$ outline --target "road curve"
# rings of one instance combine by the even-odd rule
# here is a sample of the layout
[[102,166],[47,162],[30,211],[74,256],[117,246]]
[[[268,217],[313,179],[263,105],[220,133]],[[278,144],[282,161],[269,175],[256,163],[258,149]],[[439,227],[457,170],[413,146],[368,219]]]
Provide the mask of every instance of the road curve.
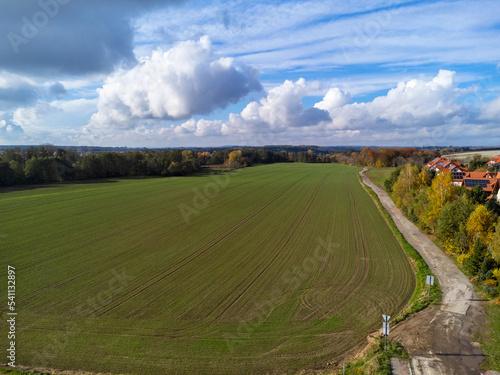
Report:
[[480,301],[475,294],[472,286],[467,277],[463,275],[454,263],[423,233],[403,215],[385,191],[371,182],[364,174],[365,169],[359,173],[364,183],[376,193],[385,209],[390,214],[399,230],[407,240],[419,253],[439,280],[443,294],[442,302],[438,305],[427,308],[395,326],[391,333],[392,339],[401,343],[407,350],[412,360],[413,373],[429,375],[439,374],[454,375],[462,375],[481,374],[480,365],[484,358],[483,354],[475,345],[471,344],[474,333],[480,330],[485,320],[485,316]]

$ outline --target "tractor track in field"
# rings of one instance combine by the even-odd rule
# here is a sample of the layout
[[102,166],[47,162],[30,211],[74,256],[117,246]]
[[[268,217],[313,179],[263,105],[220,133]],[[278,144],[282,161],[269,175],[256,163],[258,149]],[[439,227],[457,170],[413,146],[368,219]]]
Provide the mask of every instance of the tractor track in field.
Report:
[[[222,316],[243,297],[246,293],[258,280],[274,263],[284,250],[296,232],[298,228],[309,211],[312,204],[315,200],[320,187],[329,175],[326,175],[317,185],[313,193],[306,203],[306,208],[300,217],[296,219],[278,243],[285,241],[282,245],[278,245],[274,250],[279,249],[275,256],[271,260],[264,268],[240,293],[213,321],[219,321]],[[214,311],[225,302],[229,297],[231,295],[244,284],[244,280],[228,294],[228,296],[221,301],[215,308]],[[251,274],[258,270],[265,262],[264,260],[257,266]]]
[[[358,277],[360,248],[362,250],[363,258],[363,268],[360,282],[343,298],[346,299],[354,293],[362,284],[368,275],[368,265],[366,244],[366,240],[362,229],[361,224],[356,206],[356,204],[349,182],[347,174],[345,178],[346,184],[346,189],[348,193],[352,225],[355,231],[354,235],[355,241],[356,257],[356,261],[353,273],[351,277],[333,297],[328,299],[304,317],[301,320],[308,320],[343,293],[354,281]],[[360,241],[356,235],[359,231]],[[359,243],[361,241],[361,247]]]
[[[133,224],[112,233],[92,240],[86,243],[58,253],[49,256],[18,267],[19,270],[27,269],[58,257],[74,252],[91,245],[95,244],[112,237],[120,235],[136,227],[138,225]],[[178,207],[161,215],[156,218],[156,221],[164,217],[169,216],[179,211]],[[74,232],[75,228],[71,228],[64,231],[57,233],[58,235]],[[183,223],[167,233],[172,233],[189,223]],[[240,186],[248,184],[266,178],[265,176],[258,179],[244,183]],[[36,243],[40,241],[40,237],[30,242]],[[23,247],[27,247],[31,244],[29,242],[22,245]],[[7,274],[5,271],[0,272],[0,276],[3,276]],[[223,210],[226,205],[224,205],[219,208]],[[193,223],[201,219],[195,218]],[[229,187],[225,189],[226,191],[232,189]],[[116,256],[120,256],[126,253],[122,253]],[[258,185],[255,189],[259,189]],[[83,274],[87,274],[90,272],[86,272]],[[74,276],[70,279],[73,280]],[[113,259],[113,257],[108,259]],[[160,237],[164,238],[165,236]]]
[[[204,254],[220,242],[226,238],[264,210],[278,199],[301,180],[298,180],[291,184],[271,199],[264,205],[225,231],[221,234],[210,241],[207,244],[183,259],[180,262],[150,279],[144,283],[134,288],[119,299],[114,301],[109,304],[102,307],[96,311],[96,316],[101,316],[108,313],[119,306],[155,285]],[[310,176],[310,174],[302,178],[305,179]]]
[[[45,286],[30,294],[19,298],[19,300],[25,302],[37,297],[46,292],[60,287],[69,283],[80,277],[82,277],[110,267],[106,263],[111,260],[135,253],[143,246],[142,242],[141,245],[138,245],[128,250],[104,259],[99,263],[101,266],[72,275],[68,277]],[[64,255],[81,249],[93,244],[97,243],[105,239],[122,234],[131,229],[136,227],[136,223],[132,225],[108,235],[104,236],[68,250],[20,267],[17,269],[24,269]],[[159,241],[169,236],[188,223],[183,223],[163,234],[155,239],[155,242]],[[156,219],[160,219],[173,213],[179,211],[176,209],[160,216]],[[219,210],[223,209],[228,205],[222,205]],[[193,223],[201,219],[199,218],[193,219]]]
[[[346,177],[346,182],[351,208],[353,226],[359,234],[361,240],[361,244],[363,264],[363,268],[360,280],[353,290],[350,291],[345,298],[349,297],[356,292],[366,279],[368,275],[369,266],[369,262],[367,256],[367,243],[364,231],[363,230],[358,210],[356,205],[356,201],[354,195]],[[343,311],[341,309],[337,311]]]

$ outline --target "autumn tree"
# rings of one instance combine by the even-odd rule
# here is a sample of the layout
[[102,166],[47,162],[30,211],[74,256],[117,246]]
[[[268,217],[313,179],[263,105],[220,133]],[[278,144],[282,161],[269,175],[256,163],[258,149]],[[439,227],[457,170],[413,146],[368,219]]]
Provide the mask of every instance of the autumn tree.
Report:
[[424,168],[422,168],[417,178],[416,185],[417,189],[424,187],[430,186],[432,182],[432,176],[428,169]]
[[428,197],[430,208],[428,214],[428,220],[433,224],[437,219],[442,209],[446,203],[452,200],[455,190],[455,188],[452,182],[452,178],[451,173],[441,173],[434,178],[431,186],[428,192]]
[[398,206],[406,205],[410,197],[412,190],[416,187],[418,176],[418,168],[410,164],[406,164],[402,169],[397,180],[393,186],[393,191],[394,197]]
[[[492,255],[497,262],[500,263],[500,221],[499,219],[496,225],[495,230],[495,231],[491,236],[491,240],[489,244],[489,249]],[[500,283],[500,277],[499,280],[499,285]]]
[[242,151],[240,150],[236,150],[238,151],[233,151],[229,154],[228,158],[224,164],[224,165],[230,169],[234,169],[241,168],[246,166],[246,162],[243,156],[242,155]]
[[472,240],[476,240],[478,237],[484,244],[489,244],[491,240],[491,235],[493,231],[494,217],[487,209],[484,205],[478,205],[474,211],[470,216],[467,222],[467,231],[469,235]]

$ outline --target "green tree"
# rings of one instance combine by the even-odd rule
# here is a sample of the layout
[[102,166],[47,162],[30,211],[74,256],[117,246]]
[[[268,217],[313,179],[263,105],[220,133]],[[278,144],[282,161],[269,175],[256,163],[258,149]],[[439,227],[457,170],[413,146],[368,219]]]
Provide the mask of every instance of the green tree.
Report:
[[436,235],[443,241],[450,239],[454,240],[456,246],[464,250],[461,245],[460,237],[464,234],[467,236],[466,227],[467,222],[470,216],[475,209],[475,205],[465,196],[461,196],[460,198],[454,201],[446,203],[439,215],[436,225]]
[[480,185],[475,185],[471,190],[467,190],[466,193],[467,197],[474,203],[477,204],[484,204],[488,195],[488,194],[484,192]]
[[468,170],[470,171],[474,171],[481,168],[485,168],[487,165],[488,160],[487,158],[483,158],[480,154],[474,154],[470,162],[469,161],[469,166]]
[[43,167],[41,159],[40,159],[36,157],[33,157],[27,161],[25,167],[25,173],[27,181],[31,183],[40,183],[44,182]]
[[24,166],[24,161],[12,160],[9,163],[10,168],[14,171],[15,177],[15,182],[16,184],[20,184],[24,183],[26,179],[25,175]]
[[10,167],[9,163],[7,162],[0,162],[0,186],[10,186],[14,185],[16,180],[15,177],[15,173]]
[[393,172],[392,170],[390,177],[385,180],[384,182],[384,186],[386,190],[388,193],[392,193],[393,191],[393,187],[396,182],[398,179],[400,172],[401,174],[402,167],[397,167]]
[[486,201],[486,206],[489,211],[496,217],[500,216],[500,205],[498,201],[497,201],[495,197],[494,197]]
[[93,179],[102,178],[105,176],[101,160],[95,155],[87,155],[82,158],[81,166],[82,176],[85,179]]
[[480,269],[484,259],[487,253],[487,248],[481,240],[478,237],[475,242],[473,250],[471,255],[468,259],[466,263],[466,267],[469,272],[473,275],[477,275],[477,274]]

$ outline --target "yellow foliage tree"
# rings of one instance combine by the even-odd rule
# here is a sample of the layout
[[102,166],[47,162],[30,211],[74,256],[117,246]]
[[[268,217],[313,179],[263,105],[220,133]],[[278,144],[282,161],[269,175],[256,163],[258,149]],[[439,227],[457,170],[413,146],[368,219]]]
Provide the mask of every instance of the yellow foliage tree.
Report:
[[478,236],[482,242],[487,245],[491,242],[492,238],[493,230],[494,218],[485,206],[486,205],[478,205],[474,211],[470,216],[467,222],[466,228],[468,233],[474,242]]
[[451,253],[455,253],[455,254],[460,252],[460,248],[457,247],[454,242],[452,238],[448,238],[445,242],[445,247],[447,252]]
[[500,269],[494,269],[492,272],[493,277],[497,280],[500,281]]
[[484,281],[484,285],[492,287],[495,287],[497,285],[497,281],[492,279],[489,279]]
[[423,167],[421,171],[418,175],[418,176],[416,184],[418,189],[423,188],[421,187],[429,186],[431,182],[431,180],[428,173],[427,172]]
[[490,238],[489,249],[492,255],[497,262],[500,262],[500,218],[497,223],[495,228],[495,232],[492,234]]
[[223,164],[230,169],[234,169],[241,168],[246,166],[246,162],[244,156],[243,158],[241,149],[236,151],[232,151],[229,155],[228,160]]
[[467,261],[468,257],[469,259],[471,255],[471,253],[466,253],[468,254],[462,254],[457,257],[457,259],[458,263],[463,264]]
[[452,182],[451,173],[441,173],[434,178],[431,186],[428,192],[428,197],[430,209],[429,208],[428,219],[431,222],[435,222],[437,219],[444,205],[448,202],[452,200],[455,191],[455,187]]
[[398,206],[406,205],[409,201],[411,192],[416,186],[418,175],[418,168],[408,163],[402,169],[397,180],[393,186],[393,194],[395,199]]

